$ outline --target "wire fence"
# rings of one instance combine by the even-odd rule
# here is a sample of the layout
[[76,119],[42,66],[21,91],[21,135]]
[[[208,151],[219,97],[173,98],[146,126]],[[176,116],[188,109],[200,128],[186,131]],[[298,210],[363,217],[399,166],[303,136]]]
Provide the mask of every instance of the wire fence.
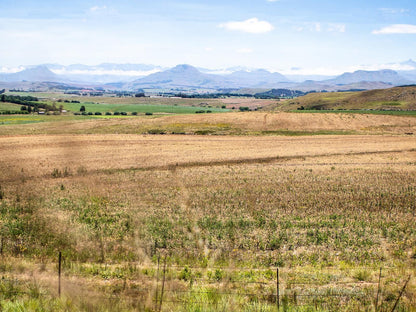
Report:
[[[235,310],[248,304],[257,304],[265,306],[271,311],[277,311],[286,310],[288,306],[305,306],[320,307],[345,305],[352,301],[365,306],[370,306],[377,312],[384,303],[383,311],[389,311],[394,312],[404,298],[414,300],[415,294],[410,289],[405,293],[406,289],[411,277],[403,278],[408,273],[392,267],[378,269],[373,267],[357,267],[346,269],[325,268],[321,269],[313,268],[309,271],[305,268],[301,269],[279,268],[275,267],[265,268],[243,268],[239,267],[229,268],[216,266],[206,267],[171,265],[166,257],[159,257],[156,265],[141,267],[141,272],[147,272],[138,277],[125,277],[117,279],[101,287],[95,294],[81,295],[86,300],[90,299],[112,301],[135,301],[149,299],[152,303],[151,310],[156,311],[171,310],[178,306],[197,306],[204,307],[208,306],[217,307],[221,305],[232,303]],[[21,281],[2,277],[0,281],[0,296],[16,297],[21,296],[31,296],[35,291],[39,297],[47,295],[39,289],[25,290]],[[60,297],[62,288],[61,280],[65,278],[65,266],[61,266],[62,259],[60,255],[57,267],[57,292]],[[63,294],[68,295],[63,286]],[[385,291],[388,285],[389,293]]]

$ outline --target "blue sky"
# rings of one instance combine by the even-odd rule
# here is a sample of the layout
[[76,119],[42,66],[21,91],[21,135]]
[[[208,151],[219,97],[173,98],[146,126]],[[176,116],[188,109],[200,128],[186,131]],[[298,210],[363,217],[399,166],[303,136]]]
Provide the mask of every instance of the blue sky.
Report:
[[139,63],[169,66],[185,63],[200,67],[215,69],[236,66],[262,68],[285,73],[302,73],[333,74],[360,69],[379,69],[395,63],[416,58],[416,0],[379,1],[295,0],[213,0],[207,1],[167,0],[110,0],[104,1],[92,0],[0,0],[0,66],[12,66],[47,63],[57,63],[66,65],[78,63],[93,65],[105,62],[122,63]]

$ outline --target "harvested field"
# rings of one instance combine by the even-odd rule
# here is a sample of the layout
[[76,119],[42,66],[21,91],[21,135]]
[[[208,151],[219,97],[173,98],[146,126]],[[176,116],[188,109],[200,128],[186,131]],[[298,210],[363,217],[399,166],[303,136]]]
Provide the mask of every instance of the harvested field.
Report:
[[325,136],[303,137],[248,137],[212,136],[176,136],[166,135],[162,136],[124,135],[80,135],[76,136],[60,135],[43,135],[39,136],[20,136],[0,137],[0,148],[2,159],[0,163],[1,175],[5,178],[10,176],[10,172],[18,172],[23,171],[30,176],[40,176],[49,174],[55,169],[62,170],[66,168],[72,172],[76,172],[81,166],[89,171],[133,168],[137,169],[166,168],[173,166],[201,166],[292,161],[298,159],[310,158],[317,162],[321,157],[374,154],[393,152],[398,154],[416,151],[416,141],[413,137],[379,136]]
[[[171,134],[203,134],[232,135],[294,135],[335,134],[416,134],[416,118],[405,116],[374,115],[356,114],[319,114],[307,113],[303,114],[293,113],[269,113],[251,112],[247,113],[205,114],[165,116],[114,118],[103,117],[91,118],[80,116],[74,119],[74,116],[47,116],[40,117],[36,116],[19,116],[19,122],[24,124],[0,125],[1,135],[29,134],[145,134],[153,132]],[[13,119],[7,122],[12,123]]]
[[[416,301],[415,265],[416,253],[416,139],[403,131],[414,131],[416,119],[409,117],[341,115],[233,113],[201,116],[172,116],[157,118],[70,120],[1,126],[0,147],[0,219],[2,287],[25,295],[12,297],[26,302],[42,299],[45,306],[52,305],[56,311],[102,310],[114,301],[111,311],[155,311],[155,302],[161,289],[162,261],[166,255],[167,267],[163,311],[243,311],[276,311],[276,267],[281,271],[281,301],[288,310],[345,311],[379,310],[390,311],[408,276],[412,276],[399,302],[400,311],[415,311]],[[184,124],[189,131],[224,128],[227,122],[228,131],[240,129],[239,135],[142,135],[143,129],[172,129]],[[60,300],[56,294],[57,251],[63,254],[63,296]],[[323,129],[357,131],[369,135],[315,135]],[[274,131],[283,127],[298,131],[298,136],[278,136]],[[379,301],[375,304],[380,266],[383,270]],[[32,289],[38,289],[42,296],[34,297]]]

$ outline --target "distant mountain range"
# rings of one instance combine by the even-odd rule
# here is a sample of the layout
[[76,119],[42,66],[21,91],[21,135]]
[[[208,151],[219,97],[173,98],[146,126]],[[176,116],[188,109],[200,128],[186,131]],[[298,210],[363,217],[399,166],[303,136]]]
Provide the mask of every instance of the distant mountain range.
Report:
[[319,80],[301,80],[302,76],[297,76],[295,82],[279,73],[272,73],[263,69],[255,69],[249,70],[241,67],[218,70],[210,70],[199,68],[184,64],[169,68],[164,68],[160,66],[141,64],[118,64],[108,63],[92,66],[78,64],[66,66],[55,64],[47,64],[36,66],[29,66],[20,71],[12,73],[0,73],[0,87],[25,87],[29,85],[36,89],[36,83],[42,83],[42,87],[49,82],[55,89],[57,83],[72,86],[94,86],[102,88],[126,90],[151,89],[159,89],[181,91],[196,91],[200,90],[211,91],[222,89],[229,89],[252,88],[261,89],[284,88],[294,90],[310,91],[314,90],[318,91],[325,90],[330,91],[356,89],[366,90],[388,88],[394,86],[412,84],[416,83],[416,62],[410,60],[402,63],[409,70],[397,71],[389,69],[373,71],[365,71],[361,70],[350,73],[345,73],[336,77],[329,77],[321,76]]

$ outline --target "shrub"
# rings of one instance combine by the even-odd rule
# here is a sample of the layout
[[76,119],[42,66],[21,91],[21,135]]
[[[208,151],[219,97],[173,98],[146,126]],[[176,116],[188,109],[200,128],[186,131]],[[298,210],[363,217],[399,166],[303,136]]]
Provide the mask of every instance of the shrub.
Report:
[[146,116],[150,116],[154,114],[150,112],[146,112],[145,114]]
[[130,113],[134,116],[135,116],[139,113],[135,112]]
[[150,129],[146,132],[149,134],[166,134],[166,131],[162,129]]
[[111,112],[107,112],[106,111],[105,115],[109,116],[113,114]]
[[102,115],[102,113],[100,112],[95,112],[95,115]]

